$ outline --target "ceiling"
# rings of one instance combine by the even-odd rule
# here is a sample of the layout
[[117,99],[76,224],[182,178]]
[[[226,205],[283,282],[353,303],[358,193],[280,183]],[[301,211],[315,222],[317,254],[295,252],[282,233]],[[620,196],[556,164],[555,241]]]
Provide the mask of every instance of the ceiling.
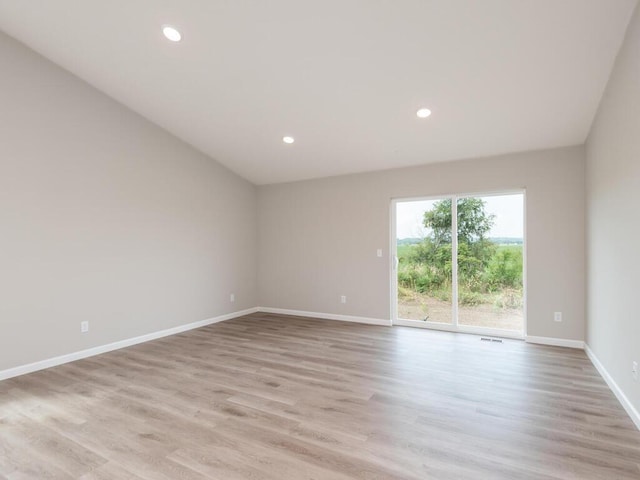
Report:
[[[580,144],[585,141],[636,0],[173,0],[0,0],[0,29],[19,40],[254,183],[265,184],[505,153]],[[160,32],[164,24],[176,25],[184,37],[180,43],[170,43]],[[434,112],[427,120],[416,117],[419,107],[428,107]],[[281,142],[284,135],[294,136],[294,145]]]

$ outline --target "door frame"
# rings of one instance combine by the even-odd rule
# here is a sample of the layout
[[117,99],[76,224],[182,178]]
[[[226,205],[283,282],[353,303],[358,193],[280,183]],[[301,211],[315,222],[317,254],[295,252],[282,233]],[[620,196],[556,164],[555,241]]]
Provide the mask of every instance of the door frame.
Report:
[[[406,326],[471,334],[484,335],[507,338],[524,339],[527,334],[527,202],[526,187],[517,189],[511,189],[435,195],[392,198],[390,204],[390,260],[389,264],[391,319],[391,325]],[[521,194],[523,198],[523,326],[522,332],[500,329],[460,325],[458,323],[457,243],[457,200],[461,198],[512,195]],[[399,319],[397,296],[398,289],[397,274],[397,237],[396,233],[397,225],[396,218],[397,204],[406,202],[432,200],[445,200],[452,199],[452,323],[448,324],[426,321]]]

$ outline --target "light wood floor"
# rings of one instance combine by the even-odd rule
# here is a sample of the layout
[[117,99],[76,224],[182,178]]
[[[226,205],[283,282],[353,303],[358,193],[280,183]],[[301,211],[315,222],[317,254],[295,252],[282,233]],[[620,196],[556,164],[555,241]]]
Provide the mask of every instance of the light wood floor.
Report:
[[531,345],[516,341],[489,344],[477,337],[401,327],[380,327],[262,314],[257,314],[6,381],[0,383],[0,478],[13,479],[276,479],[280,480],[385,479],[512,479],[640,479],[640,434],[582,351]]

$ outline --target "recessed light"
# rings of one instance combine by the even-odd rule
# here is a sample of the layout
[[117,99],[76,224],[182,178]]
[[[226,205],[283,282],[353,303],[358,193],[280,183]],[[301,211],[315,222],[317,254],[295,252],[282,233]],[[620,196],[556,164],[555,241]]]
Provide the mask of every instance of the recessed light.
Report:
[[430,116],[432,112],[431,111],[430,109],[426,108],[421,108],[416,113],[419,118],[426,118]]
[[178,42],[180,41],[182,37],[180,32],[174,27],[168,25],[164,25],[166,26],[163,26],[162,31],[165,37],[169,40],[173,42]]
[[294,143],[295,139],[293,137],[289,136],[284,136],[282,140],[283,140],[284,143],[290,144]]

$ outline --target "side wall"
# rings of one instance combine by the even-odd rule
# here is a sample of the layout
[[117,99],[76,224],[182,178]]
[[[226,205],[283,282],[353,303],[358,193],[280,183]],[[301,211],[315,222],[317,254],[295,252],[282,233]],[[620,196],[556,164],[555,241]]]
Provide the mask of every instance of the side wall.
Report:
[[[0,246],[0,371],[10,368],[256,306],[256,188],[208,158],[4,34],[0,33]],[[80,321],[90,321],[90,332],[80,334]],[[231,292],[236,294],[236,303],[228,301]]]
[[588,293],[587,297],[588,325],[588,346],[636,411],[635,419],[640,429],[640,381],[634,381],[631,373],[632,361],[640,362],[640,315],[637,304],[640,284],[640,248],[638,244],[640,233],[640,8],[636,8],[628,29],[626,38],[617,59],[587,143],[587,211]]
[[[382,319],[390,319],[389,245],[390,241],[390,201],[395,198],[461,193],[477,193],[525,188],[527,192],[528,272],[528,335],[583,341],[585,333],[584,304],[585,276],[584,223],[584,151],[581,146],[562,149],[510,155],[470,161],[461,161],[410,168],[259,187],[259,306]],[[553,321],[553,311],[563,311],[563,323]],[[347,304],[339,304],[341,294],[348,297]],[[383,248],[383,259],[376,256],[377,248]]]

